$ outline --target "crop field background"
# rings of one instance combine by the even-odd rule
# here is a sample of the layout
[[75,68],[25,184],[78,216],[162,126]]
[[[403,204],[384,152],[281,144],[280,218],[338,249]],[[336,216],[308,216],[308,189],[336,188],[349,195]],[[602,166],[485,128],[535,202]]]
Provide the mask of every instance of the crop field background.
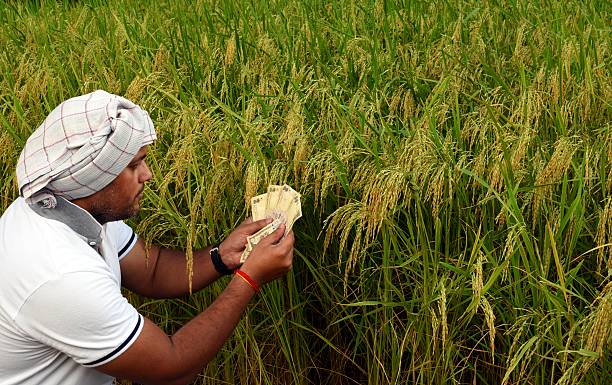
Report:
[[[132,223],[147,242],[191,250],[219,241],[249,214],[249,199],[273,183],[288,183],[302,194],[303,217],[296,225],[295,267],[287,277],[267,286],[253,302],[229,341],[196,381],[201,384],[612,384],[612,9],[609,1],[310,1],[0,1],[0,213],[17,195],[14,167],[25,140],[55,106],[67,98],[98,89],[124,95],[148,110],[155,122],[159,138],[147,157],[154,176],[146,190],[142,214]],[[224,278],[205,291],[173,301],[150,300],[126,293],[141,312],[171,333],[213,301],[228,282]]]

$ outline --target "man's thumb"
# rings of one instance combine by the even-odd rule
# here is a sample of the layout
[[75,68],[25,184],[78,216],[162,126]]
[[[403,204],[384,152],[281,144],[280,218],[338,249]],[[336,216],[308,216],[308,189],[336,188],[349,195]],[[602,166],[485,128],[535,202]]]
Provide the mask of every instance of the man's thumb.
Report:
[[270,245],[271,244],[275,244],[279,242],[282,238],[284,234],[285,228],[285,224],[281,224],[276,230],[267,237],[266,236],[266,241],[268,241]]

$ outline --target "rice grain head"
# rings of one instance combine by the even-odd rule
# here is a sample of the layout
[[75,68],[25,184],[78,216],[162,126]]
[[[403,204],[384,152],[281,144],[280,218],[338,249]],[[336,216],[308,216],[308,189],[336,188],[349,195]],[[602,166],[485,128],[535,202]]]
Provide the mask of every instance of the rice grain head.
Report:
[[526,23],[522,23],[518,28],[516,32],[516,37],[514,49],[512,54],[511,61],[516,65],[522,65],[523,63],[527,64],[531,64],[530,48],[525,45],[525,37]]
[[329,217],[325,219],[323,227],[326,232],[323,248],[325,254],[335,236],[339,236],[339,250],[338,265],[342,265],[342,258],[347,248],[347,242],[353,233],[352,245],[347,258],[344,275],[345,295],[347,290],[348,280],[348,274],[353,270],[367,246],[363,244],[362,240],[363,236],[363,229],[366,226],[368,209],[362,202],[354,201],[346,204],[335,210]]
[[201,202],[202,198],[202,189],[199,189],[194,195],[193,200],[191,203],[189,228],[187,229],[186,262],[186,272],[188,279],[189,293],[192,293],[193,283],[193,279],[194,269],[193,271],[194,262],[193,251],[195,246],[196,228],[197,224],[196,219],[199,218],[199,214],[202,210],[202,206]]
[[577,45],[574,41],[570,40],[566,40],[563,45],[560,58],[563,72],[562,73],[565,80],[565,84],[568,89],[572,83],[572,76],[571,65],[576,55],[577,50]]
[[472,274],[472,285],[473,297],[477,298],[478,304],[480,303],[481,294],[484,286],[483,281],[483,263],[485,259],[482,251],[478,251],[478,258],[474,266]]
[[148,82],[144,79],[137,76],[130,82],[125,93],[125,97],[136,102],[141,98],[147,86]]
[[226,68],[229,67],[233,64],[235,56],[236,48],[236,38],[234,33],[227,41],[226,44],[226,49],[224,59],[224,65]]
[[442,340],[442,355],[444,358],[445,354],[446,344],[448,336],[447,308],[447,304],[446,289],[443,281],[441,281],[440,284],[441,285],[440,290],[440,299],[438,303],[439,310],[440,314],[441,334]]
[[404,94],[402,106],[402,118],[404,123],[409,122],[409,119],[413,117],[417,113],[417,109],[412,90],[407,90]]
[[314,151],[314,147],[309,139],[305,134],[297,139],[293,160],[294,181],[296,182],[296,188],[301,187],[297,184],[300,180],[302,184],[307,185],[308,169],[308,159],[312,156]]
[[291,169],[289,168],[287,163],[278,161],[273,164],[269,177],[270,184],[283,184],[287,181],[290,174]]
[[[503,179],[502,169],[501,168],[503,164],[503,151],[499,147],[499,145],[495,146],[491,146],[490,153],[490,166],[488,170],[488,183],[492,190],[496,191],[499,193],[503,192],[505,187]],[[487,192],[487,196],[493,193],[491,192]]]
[[260,168],[262,168],[259,161],[255,159],[249,162],[246,169],[245,182],[244,198],[246,207],[250,207],[250,202],[251,198],[258,194],[259,187],[263,178],[264,181],[266,179],[261,177]]
[[[552,193],[553,187],[559,182],[566,171],[570,166],[575,152],[577,148],[573,138],[561,137],[555,145],[555,149],[550,159],[544,168],[536,175],[536,185],[532,203],[533,207],[533,217],[537,219],[540,207],[544,199],[549,198]],[[536,221],[533,222],[535,227]]]
[[302,107],[300,103],[294,103],[290,109],[285,120],[286,122],[286,128],[281,134],[278,140],[282,145],[282,155],[287,161],[292,163],[293,167],[294,181],[299,181],[299,175],[304,168],[306,159],[308,158],[309,152],[307,147],[309,142],[308,138],[304,130]]
[[554,71],[549,77],[548,83],[549,85],[550,99],[552,103],[559,103],[560,98],[561,94],[561,86],[558,72]]
[[329,150],[325,150],[314,155],[310,160],[308,166],[308,173],[313,179],[314,207],[324,206],[324,202],[332,187],[337,185],[336,163],[335,162],[333,153]]
[[524,333],[527,328],[527,326],[530,322],[530,320],[525,319],[525,316],[519,316],[519,317],[512,326],[511,324],[506,333],[510,335],[513,335],[512,342],[508,350],[507,356],[507,366],[510,366],[511,361],[517,356],[517,352],[520,347],[520,343],[522,339]]
[[586,350],[597,353],[597,357],[584,357],[580,366],[579,373],[581,376],[587,373],[592,366],[599,360],[605,359],[605,355],[604,351],[612,342],[612,282],[610,282],[603,289],[595,302],[596,307],[593,313],[588,316],[589,324],[585,332],[586,340],[584,344]]
[[491,306],[489,302],[484,295],[481,299],[480,306],[484,314],[486,323],[489,333],[489,341],[491,352],[491,356],[492,362],[494,362],[495,354],[495,343],[494,345],[496,332],[495,323],[495,315]]
[[[18,75],[18,79],[15,83],[15,94],[22,106],[27,106],[30,99],[31,101],[43,100],[46,98],[48,90],[53,85],[52,76],[53,72],[45,68],[47,64],[40,64],[34,63],[32,59],[28,59],[25,54],[24,56],[20,61],[24,68],[19,71]],[[23,81],[23,83],[20,87],[16,87]]]
[[395,117],[399,115],[400,113],[400,106],[404,95],[406,91],[405,91],[403,87],[399,87],[397,91],[393,93],[388,103],[389,109],[389,116],[391,117]]
[[529,126],[524,129],[519,138],[516,144],[513,149],[512,157],[511,161],[512,169],[514,174],[517,179],[517,184],[522,179],[522,175],[526,174],[529,166],[527,161],[527,155],[530,144],[535,134],[535,130],[531,129]]
[[[223,209],[227,203],[228,192],[237,192],[237,186],[241,186],[243,182],[243,175],[238,175],[233,172],[233,167],[227,161],[223,161],[212,168],[212,175],[209,175],[207,179],[210,178],[209,186],[215,186],[215,188],[207,188],[204,194],[204,207],[209,217],[221,222],[226,214]],[[211,233],[214,238],[216,234]],[[194,216],[192,211],[192,217]]]
[[392,216],[396,210],[409,204],[413,188],[409,178],[409,172],[399,165],[395,165],[379,170],[374,162],[362,162],[357,168],[351,186],[356,191],[363,191],[362,199],[368,208],[368,212],[367,227],[363,228],[365,231],[365,238],[367,245],[375,239],[384,221]]
[[599,214],[599,220],[595,240],[598,247],[597,260],[598,270],[601,274],[601,269],[604,262],[606,247],[608,251],[608,257],[607,266],[608,268],[612,267],[612,244],[612,237],[609,235],[612,234],[612,197],[608,197],[604,207]]
[[568,360],[571,356],[571,348],[575,343],[575,339],[576,331],[579,329],[576,327],[572,327],[568,332],[565,344],[565,350],[563,353],[563,357],[561,361],[561,369],[564,373],[567,370]]
[[584,360],[576,360],[568,369],[567,368],[561,377],[557,382],[556,385],[575,385],[580,383],[581,378],[584,373],[583,372],[584,368],[580,364],[584,364]]
[[164,178],[166,186],[173,182],[180,184],[183,184],[189,171],[193,165],[195,160],[194,157],[194,139],[195,135],[190,135],[174,142],[171,147],[167,152],[168,162],[171,166],[169,171]]
[[585,347],[589,350],[598,353],[599,357],[603,358],[604,350],[612,340],[612,282],[606,285],[596,300],[597,306],[593,314],[591,326],[587,330],[586,337],[587,335]]
[[[609,170],[607,176],[607,183],[606,190],[608,193],[612,193],[612,136],[612,125],[608,124],[606,127],[608,133],[605,140],[607,144],[607,156],[608,162],[603,170],[607,169]],[[612,92],[611,95],[612,97]]]
[[16,178],[7,175],[14,175],[14,169],[15,159],[17,159],[18,155],[14,141],[6,131],[0,131],[0,171],[5,170],[4,176],[5,175],[4,183],[0,184],[0,202],[3,206],[1,207],[7,207],[10,203],[18,194],[18,188]]
[[431,178],[429,188],[426,193],[426,197],[430,199],[432,206],[432,216],[435,218],[439,218],[440,210],[442,206],[443,198],[445,191],[445,186],[447,182],[446,177],[446,170],[442,169],[438,169],[432,176],[432,180]]
[[[502,255],[504,261],[510,261],[520,241],[520,234],[525,231],[523,224],[518,223],[509,228],[504,247]],[[508,269],[504,269],[502,273],[502,280],[508,278]]]
[[439,329],[440,325],[440,321],[437,315],[435,310],[432,308],[430,308],[431,323],[432,331],[432,336],[431,340],[433,344],[432,351],[437,353],[438,337]]
[[[480,151],[476,156],[473,162],[472,167],[472,171],[474,174],[482,179],[486,179],[485,174],[488,168],[487,166],[489,151]],[[480,182],[475,178],[473,178],[472,183],[472,188],[477,189],[481,186]]]
[[169,54],[167,48],[162,44],[157,48],[157,52],[155,54],[153,62],[152,71],[155,73],[162,73],[167,65],[170,54]]

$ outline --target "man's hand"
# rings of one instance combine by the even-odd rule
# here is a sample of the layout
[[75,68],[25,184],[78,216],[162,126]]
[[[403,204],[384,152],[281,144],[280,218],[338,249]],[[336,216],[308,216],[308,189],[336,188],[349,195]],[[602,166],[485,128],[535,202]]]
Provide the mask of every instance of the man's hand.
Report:
[[268,236],[260,241],[254,248],[249,257],[241,268],[246,273],[254,279],[261,285],[285,275],[292,267],[294,239],[294,234],[292,230],[284,237],[285,227],[283,223],[278,229]]
[[251,218],[248,218],[237,227],[230,234],[219,246],[219,253],[224,263],[229,269],[233,270],[240,266],[240,258],[244,250],[247,243],[247,237],[255,233],[273,221],[270,219],[264,219],[254,222],[253,222]]

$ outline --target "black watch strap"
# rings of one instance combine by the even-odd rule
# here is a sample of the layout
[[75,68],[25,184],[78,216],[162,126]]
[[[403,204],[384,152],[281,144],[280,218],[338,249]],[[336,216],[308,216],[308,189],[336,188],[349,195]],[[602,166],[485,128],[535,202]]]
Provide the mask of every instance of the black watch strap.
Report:
[[220,255],[219,250],[219,245],[216,245],[211,248],[210,253],[212,262],[217,272],[223,275],[229,275],[233,274],[233,270],[229,269],[223,262]]

